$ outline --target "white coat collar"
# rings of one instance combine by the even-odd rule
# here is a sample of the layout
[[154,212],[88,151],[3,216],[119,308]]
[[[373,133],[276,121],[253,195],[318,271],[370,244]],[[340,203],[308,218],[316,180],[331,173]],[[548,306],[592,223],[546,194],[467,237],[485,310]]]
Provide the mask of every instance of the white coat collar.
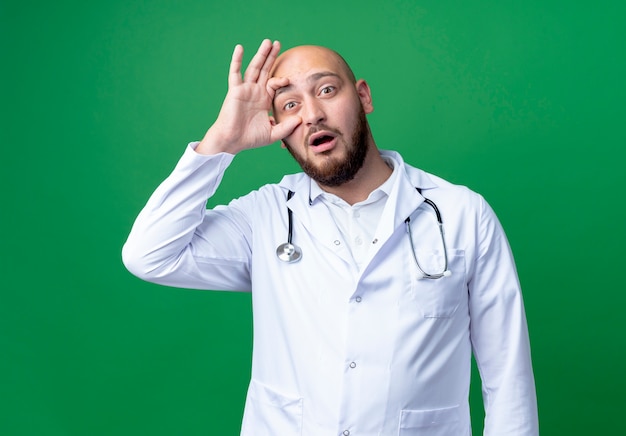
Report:
[[[427,173],[405,163],[399,153],[392,151],[381,151],[382,156],[391,160],[400,172],[391,189],[387,201],[376,236],[382,242],[386,241],[396,229],[404,224],[405,219],[415,211],[424,200],[423,196],[419,194],[416,188],[420,188],[426,197],[428,190],[437,188],[437,185]],[[340,240],[341,236],[337,228],[322,202],[316,201],[311,196],[311,179],[303,173],[284,176],[278,185],[287,191],[292,190],[295,195],[286,203],[287,207],[293,211],[295,217],[305,228],[312,229],[314,224],[316,231],[310,231],[311,235],[319,239],[321,243],[329,245],[336,240]]]

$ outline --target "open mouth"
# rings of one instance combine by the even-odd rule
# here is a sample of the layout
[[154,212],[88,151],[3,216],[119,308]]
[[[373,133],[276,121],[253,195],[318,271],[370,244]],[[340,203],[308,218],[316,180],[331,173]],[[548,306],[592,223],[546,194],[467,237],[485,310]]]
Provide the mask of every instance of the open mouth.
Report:
[[308,145],[311,146],[318,147],[322,145],[329,145],[332,141],[336,139],[337,135],[333,132],[326,129],[321,129],[316,132],[311,134],[308,139]]
[[310,145],[315,146],[317,146],[325,144],[331,142],[334,138],[333,136],[329,135],[321,135],[321,136],[314,138],[310,143]]

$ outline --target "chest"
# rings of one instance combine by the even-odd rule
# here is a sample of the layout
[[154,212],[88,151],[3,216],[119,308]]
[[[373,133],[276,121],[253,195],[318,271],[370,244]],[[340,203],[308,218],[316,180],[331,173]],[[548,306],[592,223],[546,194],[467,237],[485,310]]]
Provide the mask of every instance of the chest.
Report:
[[[287,240],[289,225],[286,212],[273,216],[268,215],[263,219],[274,220],[269,232],[255,232],[252,265],[253,293],[285,311],[297,312],[333,314],[340,318],[349,307],[350,302],[367,300],[376,304],[379,313],[385,308],[408,305],[416,309],[417,316],[432,317],[451,316],[467,296],[466,274],[467,262],[464,247],[456,245],[454,236],[444,248],[435,214],[424,208],[419,212],[412,215],[410,235],[403,220],[386,231],[385,224],[380,224],[369,238],[363,238],[362,259],[356,259],[347,236],[329,213],[321,213],[307,223],[294,217],[292,224],[292,242],[302,251],[301,259],[290,264],[276,257],[276,247]],[[442,272],[446,265],[453,275],[434,280],[422,278],[421,269],[430,273]]]

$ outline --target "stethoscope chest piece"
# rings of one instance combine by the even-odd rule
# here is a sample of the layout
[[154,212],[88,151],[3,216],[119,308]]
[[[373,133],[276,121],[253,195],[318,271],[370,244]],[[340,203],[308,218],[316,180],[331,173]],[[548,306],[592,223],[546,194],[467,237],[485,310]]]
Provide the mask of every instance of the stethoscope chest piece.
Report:
[[281,244],[277,247],[276,252],[277,257],[281,260],[285,262],[290,263],[296,262],[300,260],[302,256],[302,250],[297,246],[289,242]]
[[[293,218],[291,209],[288,208],[288,233],[287,242],[281,244],[277,247],[276,252],[277,257],[282,261],[289,263],[293,263],[299,261],[302,256],[302,251],[300,247],[292,243],[293,225]],[[294,195],[293,191],[289,190],[287,196],[287,201]]]

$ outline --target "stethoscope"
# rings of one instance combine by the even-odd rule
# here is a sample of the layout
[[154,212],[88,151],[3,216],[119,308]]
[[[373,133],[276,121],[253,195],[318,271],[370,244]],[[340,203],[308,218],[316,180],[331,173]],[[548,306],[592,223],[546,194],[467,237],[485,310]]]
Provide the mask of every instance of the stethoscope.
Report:
[[[451,271],[448,270],[448,257],[444,234],[442,218],[439,210],[435,203],[430,199],[424,198],[424,202],[434,209],[435,212],[442,244],[444,257],[444,264],[443,271],[439,273],[427,273],[421,267],[417,258],[412,236],[410,222],[410,216],[405,219],[406,230],[409,238],[413,258],[421,278],[432,279],[438,279],[443,277],[447,277],[451,275]],[[293,215],[291,209],[288,207],[288,227],[287,242],[281,244],[277,247],[276,252],[277,257],[282,261],[289,263],[293,263],[299,261],[302,257],[302,251],[300,247],[292,243],[293,227]],[[294,192],[290,190],[287,194],[287,201],[292,198]],[[417,188],[417,192],[421,194],[421,190]]]
[[[290,263],[296,262],[300,260],[302,256],[302,251],[300,247],[296,245],[292,244],[293,222],[293,217],[292,210],[288,207],[288,229],[287,242],[279,245],[276,250],[276,254],[279,259],[285,262]],[[289,190],[287,196],[287,201],[294,195],[293,191]]]

